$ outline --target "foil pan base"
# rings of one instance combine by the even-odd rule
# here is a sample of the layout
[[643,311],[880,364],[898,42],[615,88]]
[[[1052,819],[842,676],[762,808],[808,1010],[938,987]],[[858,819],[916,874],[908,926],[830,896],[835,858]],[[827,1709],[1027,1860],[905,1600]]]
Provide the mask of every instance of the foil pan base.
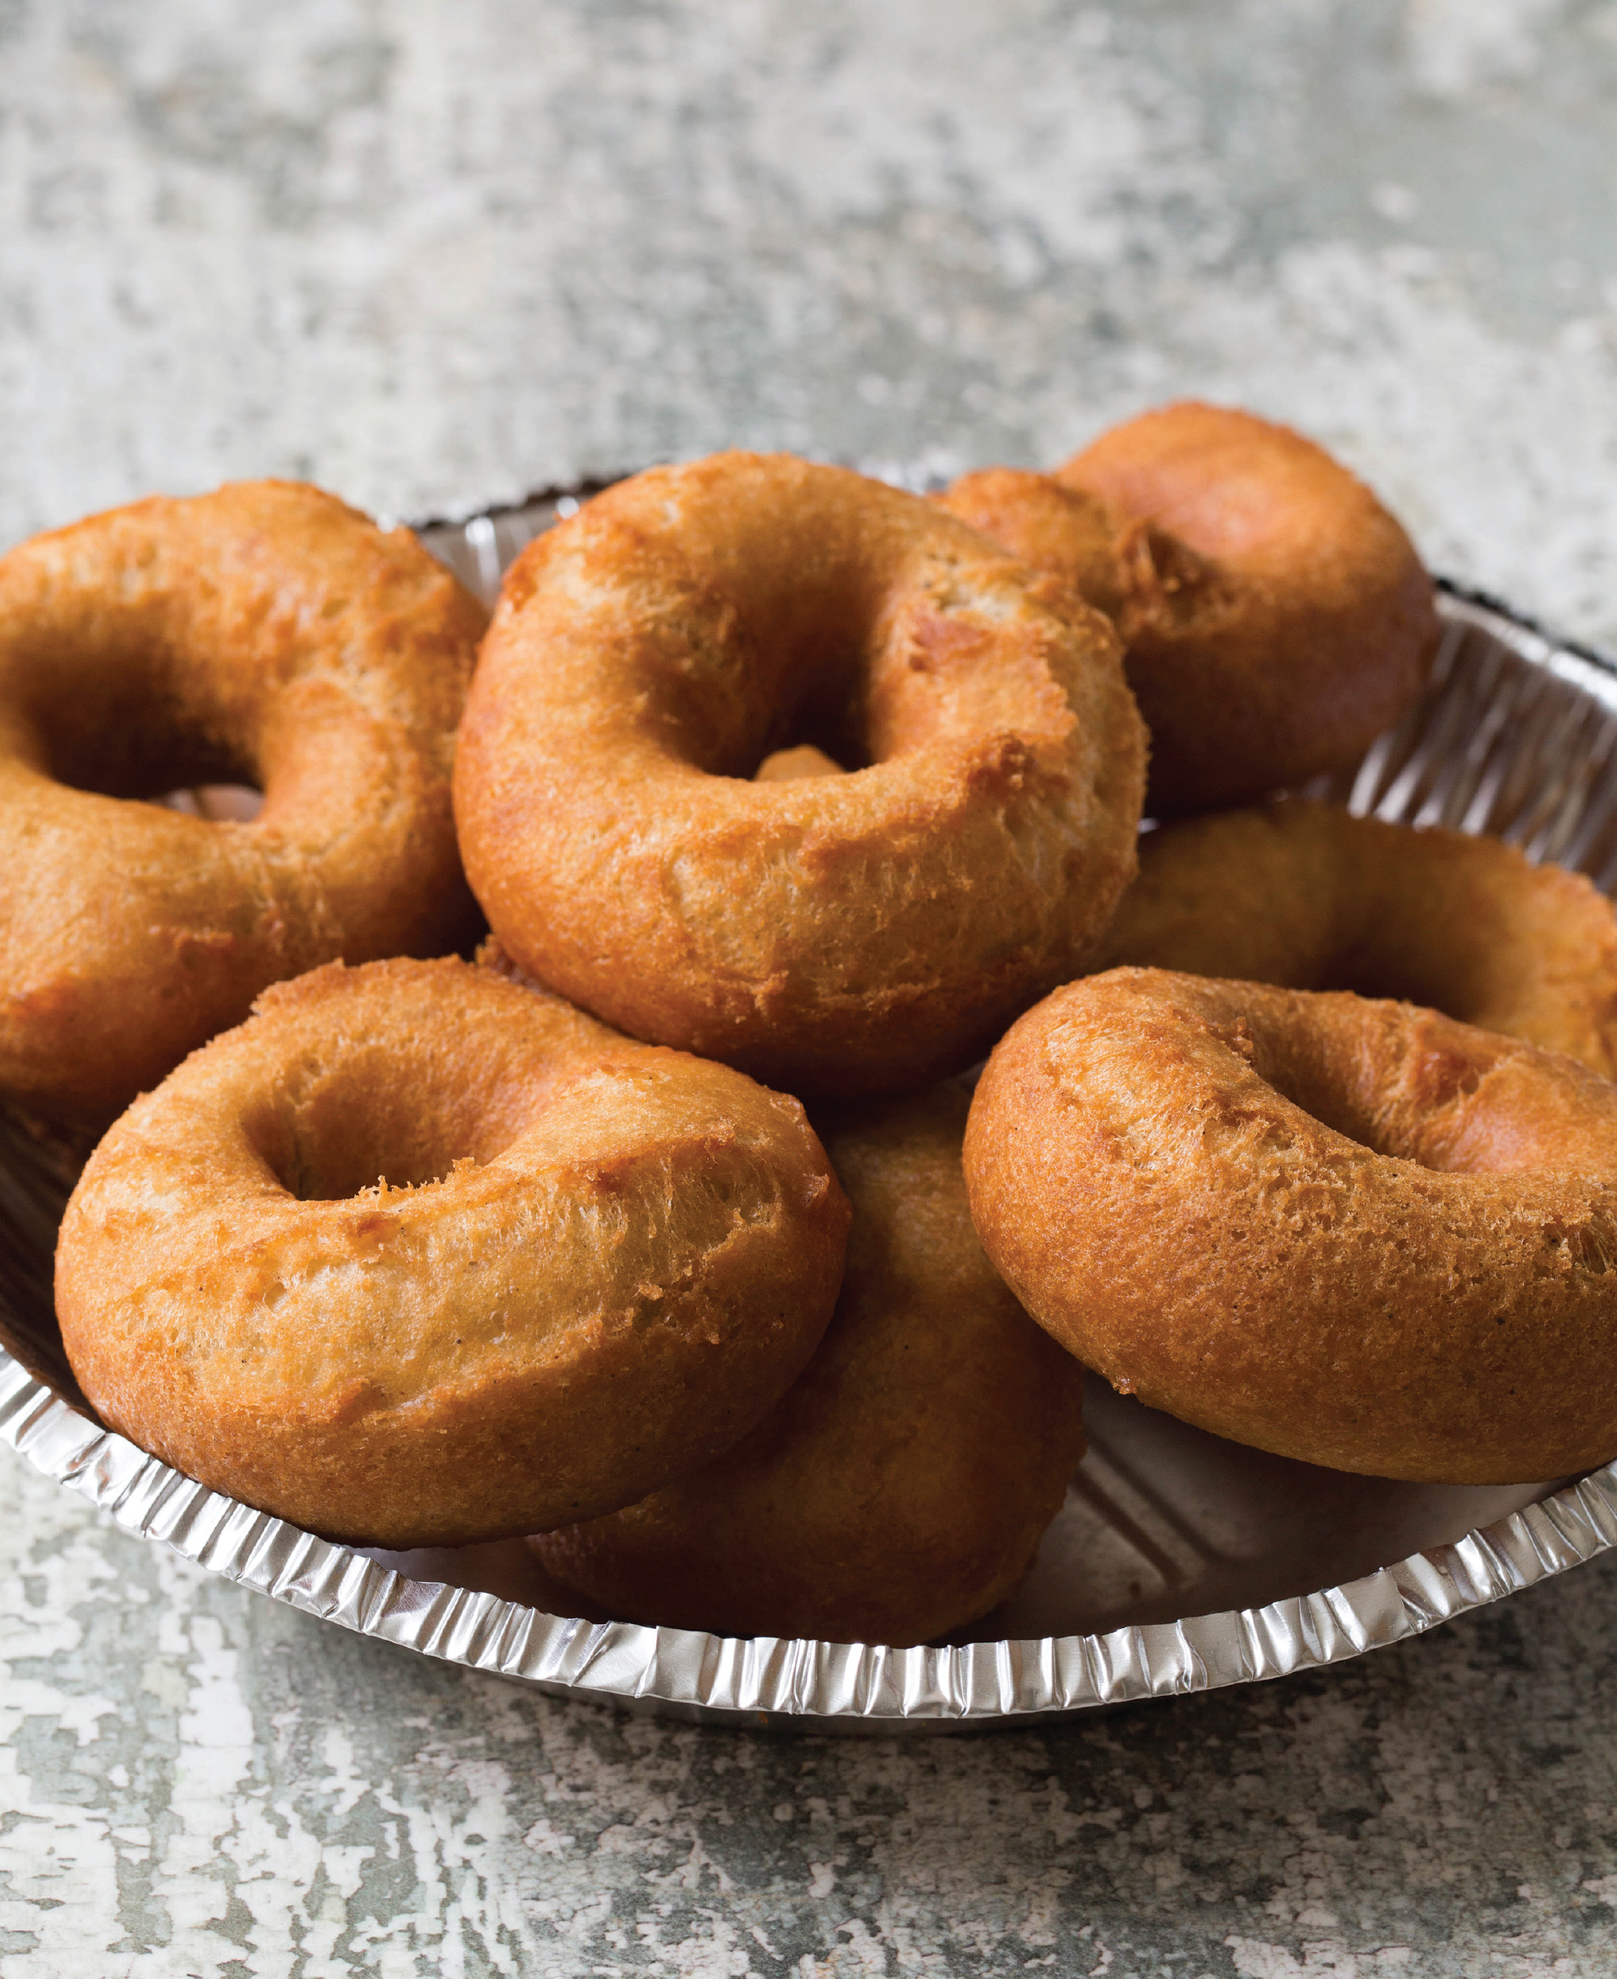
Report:
[[[912,1649],[772,1638],[736,1639],[631,1624],[579,1610],[519,1542],[397,1555],[338,1546],[206,1489],[97,1424],[63,1360],[50,1297],[54,1236],[78,1150],[0,1112],[0,1441],[136,1537],[166,1545],[205,1568],[328,1622],[550,1692],[716,1722],[841,1732],[918,1732],[1016,1724],[1319,1668],[1407,1638],[1617,1547],[1617,1464],[1578,1479],[1482,1489],[1418,1486],[1354,1477],[1268,1456],[1193,1430],[1091,1382],[1086,1412],[1092,1445],[1027,1580],[1008,1603],[950,1641]],[[1555,641],[1488,600],[1445,590],[1446,637],[1428,698],[1351,772],[1315,793],[1383,818],[1497,833],[1529,853],[1584,871],[1609,893],[1617,879],[1617,665]],[[513,554],[572,498],[423,531],[430,546],[487,597]]]

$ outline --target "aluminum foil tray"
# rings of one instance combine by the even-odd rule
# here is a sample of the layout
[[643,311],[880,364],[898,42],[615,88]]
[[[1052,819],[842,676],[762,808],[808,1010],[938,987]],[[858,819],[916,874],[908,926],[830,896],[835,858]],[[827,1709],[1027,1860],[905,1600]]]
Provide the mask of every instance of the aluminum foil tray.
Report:
[[[1024,1586],[999,1610],[943,1645],[898,1649],[803,1640],[727,1639],[579,1614],[519,1542],[397,1556],[332,1544],[208,1490],[98,1425],[63,1360],[50,1298],[54,1232],[74,1170],[74,1151],[0,1115],[0,1439],[129,1532],[314,1616],[417,1651],[563,1694],[727,1723],[865,1732],[939,1730],[1030,1721],[1318,1668],[1412,1636],[1617,1546],[1617,1463],[1580,1478],[1498,1489],[1431,1488],[1359,1478],[1267,1456],[1195,1431],[1092,1383],[1088,1410],[1091,1447]],[[1558,643],[1489,600],[1444,587],[1445,641],[1426,703],[1375,744],[1355,773],[1316,788],[1361,814],[1499,833],[1535,857],[1583,870],[1608,893],[1617,882],[1617,663]],[[427,543],[486,597],[519,547],[578,501],[564,494],[463,524],[426,527]]]

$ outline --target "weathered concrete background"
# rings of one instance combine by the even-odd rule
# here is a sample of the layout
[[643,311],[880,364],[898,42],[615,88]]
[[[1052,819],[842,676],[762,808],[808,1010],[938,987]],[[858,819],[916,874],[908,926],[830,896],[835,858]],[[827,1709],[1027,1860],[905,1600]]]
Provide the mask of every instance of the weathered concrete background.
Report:
[[547,480],[745,441],[857,457],[1048,460],[1135,405],[1173,393],[1223,394],[1305,423],[1385,486],[1438,561],[1537,604],[1577,630],[1617,637],[1617,13],[1611,0],[1118,0],[1110,7],[1059,0],[836,0],[809,10],[778,0],[319,1],[280,5],[9,0],[0,11],[0,383],[8,441],[0,471],[0,540],[157,487],[181,490],[268,469],[315,476],[368,505],[407,515],[477,506]]
[[1395,1974],[1450,1979],[1607,1979],[1617,1958],[1617,1565],[1608,1559],[1457,1627],[1319,1677],[1124,1711],[1069,1730],[902,1741],[786,1740],[673,1726],[537,1697],[296,1616],[94,1524],[65,1493],[11,1464],[0,1559],[0,1972],[7,1979],[181,1979],[182,1975],[609,1975],[1105,1974],[1156,1979],[1376,1979]]
[[[870,461],[1051,460],[1136,405],[1186,391],[1238,399],[1306,425],[1369,474],[1410,519],[1431,558],[1587,636],[1617,642],[1617,15],[1614,0],[1116,0],[1114,5],[641,0],[311,1],[0,0],[0,541],[143,492],[271,471],[308,475],[398,515],[465,509],[543,483],[743,441]],[[1267,1979],[1608,1974],[1617,1960],[1617,1569],[1605,1562],[1469,1624],[1318,1680],[1123,1714],[1071,1731],[921,1744],[781,1743],[668,1727],[552,1704],[323,1629],[133,1546],[11,1461],[0,1467],[0,1979],[263,1974],[1102,1972]]]

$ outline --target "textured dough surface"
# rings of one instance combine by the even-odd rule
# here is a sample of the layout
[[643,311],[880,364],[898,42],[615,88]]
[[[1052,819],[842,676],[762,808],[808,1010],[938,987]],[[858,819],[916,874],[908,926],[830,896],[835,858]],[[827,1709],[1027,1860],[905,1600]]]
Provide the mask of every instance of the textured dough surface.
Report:
[[[867,1092],[919,1084],[977,1057],[1018,1010],[1080,966],[1135,868],[1134,835],[1143,787],[1143,731],[1122,679],[1116,637],[1102,617],[922,500],[848,472],[779,456],[729,454],[621,482],[533,544],[508,574],[472,690],[455,773],[456,811],[469,877],[505,950],[531,975],[632,1034],[722,1059],[797,1091]],[[808,743],[846,774],[754,774],[765,760]]]
[[1469,1484],[1537,1481],[1584,1469],[1617,1454],[1617,1088],[1569,1059],[1403,1004],[1122,968],[1066,987],[1027,1014],[997,1047],[975,1094],[964,1150],[973,1217],[989,1254],[1036,1319],[1118,1388],[1204,1429],[1297,1459],[1375,1475]]
[[558,1000],[453,960],[328,967],[266,993],[251,1021],[210,1043],[122,1117],[94,1154],[67,1208],[57,1252],[57,1304],[67,1351],[86,1394],[112,1427],[214,1488],[330,1536],[395,1547],[489,1539],[611,1510],[719,1453],[771,1407],[817,1345],[834,1304],[843,1261],[848,1205],[798,1104],[728,1069],[625,1040]]
[[1325,451],[1291,430],[1238,410],[1187,402],[1159,408],[1110,430],[1051,476],[993,468],[961,478],[942,498],[945,506],[1031,564],[1059,576],[1116,622],[1126,649],[1125,670],[1152,739],[1148,810],[1157,815],[1241,802],[1349,764],[1418,697],[1435,653],[1439,631],[1431,584],[1405,531],[1370,491]]
[[1587,878],[1553,865],[1536,866],[1503,841],[1440,828],[1389,824],[1324,804],[1286,800],[1166,825],[1142,837],[1140,875],[1124,897],[1095,967],[1137,965],[1308,990],[1347,990],[1429,1006],[1462,1021],[1573,1056],[1606,1079],[1617,1073],[1617,912]]
[[[261,988],[324,962],[443,952],[466,936],[473,913],[454,838],[449,786],[455,734],[485,617],[479,604],[403,529],[385,532],[331,496],[298,484],[257,481],[188,500],[153,498],[27,542],[0,559],[0,985],[0,1091],[46,1113],[103,1124],[208,1037],[242,1020]],[[139,801],[188,782],[251,782],[265,793],[252,823],[213,822]]]
[[918,1096],[815,1118],[853,1207],[846,1274],[836,1312],[815,1357],[770,1415],[734,1448],[702,1471],[610,1516],[533,1539],[546,1568],[621,1618],[727,1633],[905,1644],[934,1638],[987,1612],[1021,1580],[1083,1454],[1081,1367],[1030,1321],[990,1264],[971,1226],[959,1156],[968,1096],[952,1084]]

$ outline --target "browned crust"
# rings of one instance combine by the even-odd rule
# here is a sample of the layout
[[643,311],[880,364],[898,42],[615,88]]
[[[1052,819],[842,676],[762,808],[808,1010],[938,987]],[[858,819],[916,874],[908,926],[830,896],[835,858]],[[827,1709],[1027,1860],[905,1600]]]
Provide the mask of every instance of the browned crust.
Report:
[[1319,447],[1290,429],[1235,409],[1188,402],[1162,407],[1114,428],[1048,477],[995,468],[965,477],[942,498],[948,508],[1030,563],[1060,576],[1115,620],[1126,647],[1126,673],[1152,738],[1148,810],[1161,815],[1240,802],[1350,764],[1414,702],[1428,674],[1439,631],[1431,583],[1405,531],[1368,488]]
[[[923,501],[845,471],[781,457],[729,454],[625,481],[530,547],[508,575],[473,685],[456,771],[456,811],[469,877],[505,948],[532,975],[629,1032],[722,1059],[796,1090],[862,1092],[908,1086],[971,1061],[1026,1002],[1078,967],[1133,872],[1144,741],[1106,621],[1076,601],[1048,600],[1026,569]],[[754,769],[804,725],[821,727],[834,760],[870,763],[848,775],[753,781]]]
[[976,1093],[964,1149],[973,1216],[988,1253],[1033,1314],[1076,1355],[1143,1401],[1221,1435],[1310,1462],[1390,1477],[1469,1484],[1533,1481],[1585,1469],[1617,1452],[1617,1090],[1570,1060],[1402,1004],[1123,969],[1070,985],[1026,1015],[997,1047]]
[[[188,500],[150,499],[32,540],[0,559],[0,853],[8,878],[0,908],[0,1090],[42,1112],[104,1122],[215,1032],[241,1020],[265,984],[331,959],[439,952],[464,938],[472,911],[455,846],[449,788],[454,736],[485,616],[477,603],[404,529],[386,533],[329,495],[299,484],[257,481]],[[190,781],[238,779],[260,785],[266,801],[253,823],[215,823],[132,800]]]
[[1332,805],[1287,800],[1165,826],[1142,839],[1140,874],[1121,904],[1095,967],[1132,964],[1309,990],[1348,990],[1430,1006],[1456,1019],[1573,1056],[1605,1078],[1617,1076],[1617,912],[1587,878],[1556,866],[1533,866],[1519,850],[1495,839],[1435,827],[1415,828],[1354,816]]
[[832,1160],[853,1204],[846,1275],[834,1319],[812,1361],[769,1416],[717,1462],[626,1510],[532,1540],[547,1569],[618,1617],[718,1632],[905,1644],[937,1637],[987,1612],[1020,1581],[1083,1453],[1081,1368],[1029,1320],[989,1263],[969,1223],[959,1150],[968,1102],[962,1089],[948,1087],[820,1122]]
[[823,1333],[840,1281],[848,1207],[799,1105],[725,1068],[626,1041],[557,1000],[456,961],[329,967],[268,992],[252,1020],[204,1047],[117,1123],[89,1162],[61,1226],[55,1291],[65,1345],[85,1392],[110,1425],[210,1486],[324,1534],[394,1547],[496,1538],[611,1510],[710,1458],[750,1428],[795,1377]]

